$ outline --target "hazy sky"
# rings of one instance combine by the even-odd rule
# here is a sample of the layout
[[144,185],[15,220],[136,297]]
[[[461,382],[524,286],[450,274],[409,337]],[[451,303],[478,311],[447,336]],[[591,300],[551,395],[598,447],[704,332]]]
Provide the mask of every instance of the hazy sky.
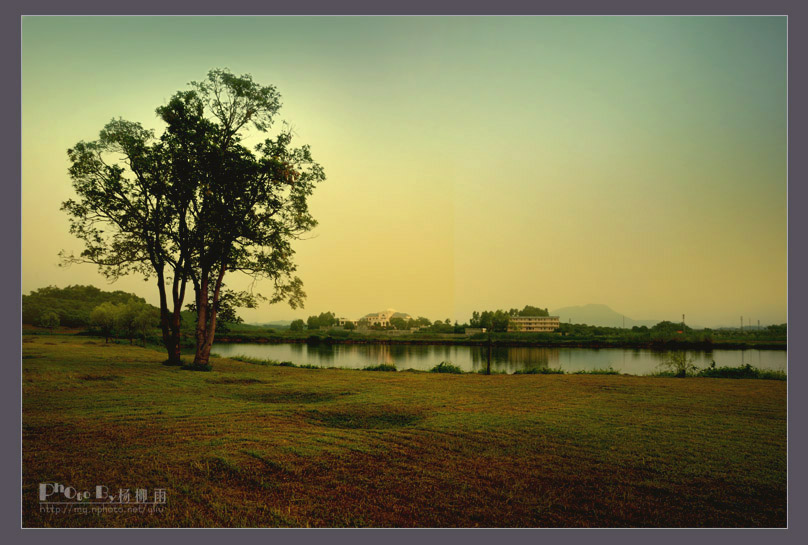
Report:
[[160,130],[154,109],[216,66],[251,74],[258,83],[275,85],[284,99],[280,117],[293,123],[300,143],[308,143],[329,178],[315,191],[311,210],[320,223],[309,239],[296,243],[298,270],[308,295],[305,309],[293,311],[283,303],[241,313],[248,322],[291,319],[329,310],[351,318],[390,307],[431,318],[467,320],[473,310],[535,305],[549,308],[601,302],[634,319],[679,319],[683,312],[694,325],[737,324],[740,314],[767,323],[787,320],[786,17],[63,17],[22,19],[22,293],[44,286],[82,283],[132,291],[156,304],[156,285],[131,276],[111,286],[89,265],[58,268],[58,251],[81,249],[59,204],[72,195],[66,150],[80,140],[93,140],[107,121],[119,116]]

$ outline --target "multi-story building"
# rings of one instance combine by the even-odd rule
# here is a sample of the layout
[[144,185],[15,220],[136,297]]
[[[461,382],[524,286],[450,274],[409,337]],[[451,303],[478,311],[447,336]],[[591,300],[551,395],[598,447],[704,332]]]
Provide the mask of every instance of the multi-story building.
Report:
[[370,327],[371,326],[390,327],[390,320],[394,317],[401,318],[405,320],[409,320],[413,318],[410,315],[398,312],[393,309],[388,309],[381,312],[366,315],[361,319],[366,321]]
[[338,325],[343,326],[347,323],[350,322],[357,326],[358,326],[360,321],[366,322],[368,326],[372,326],[389,327],[391,318],[395,317],[407,320],[413,319],[410,315],[398,312],[393,309],[388,309],[385,311],[369,314],[363,317],[359,320],[352,320],[342,317],[338,318],[337,321]]
[[550,332],[554,331],[560,327],[559,316],[513,316],[509,318],[507,331],[512,332]]

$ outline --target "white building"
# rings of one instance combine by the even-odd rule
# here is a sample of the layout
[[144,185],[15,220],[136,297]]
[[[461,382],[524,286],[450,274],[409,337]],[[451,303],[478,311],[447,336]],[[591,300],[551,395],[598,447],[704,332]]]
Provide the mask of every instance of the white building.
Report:
[[369,327],[370,326],[389,327],[391,318],[401,318],[405,320],[412,320],[411,316],[407,314],[398,312],[394,309],[387,309],[387,310],[366,315],[359,320],[352,320],[342,317],[338,318],[337,321],[338,325],[343,326],[347,323],[352,323],[356,326],[358,326],[360,321],[365,321]]
[[509,318],[507,332],[550,332],[554,331],[560,327],[559,316],[513,316]]

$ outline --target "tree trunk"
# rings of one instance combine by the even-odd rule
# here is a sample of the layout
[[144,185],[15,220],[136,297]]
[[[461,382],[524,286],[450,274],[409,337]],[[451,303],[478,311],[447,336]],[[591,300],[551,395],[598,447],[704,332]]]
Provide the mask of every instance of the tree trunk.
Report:
[[193,365],[203,367],[208,365],[208,357],[204,357],[204,346],[206,342],[209,300],[208,291],[209,280],[207,274],[203,272],[199,285],[196,289],[196,298],[197,322],[195,330],[196,344],[196,350]]
[[203,274],[197,293],[197,301],[196,352],[193,365],[203,368],[209,367],[209,360],[215,333],[217,313],[217,308],[225,267],[222,266],[217,276],[212,299],[208,295],[209,283],[208,274]]
[[158,271],[158,285],[160,296],[160,320],[163,342],[168,354],[168,358],[165,363],[166,365],[177,366],[182,365],[180,354],[180,346],[179,325],[178,320],[174,319],[168,308],[164,279],[162,271]]

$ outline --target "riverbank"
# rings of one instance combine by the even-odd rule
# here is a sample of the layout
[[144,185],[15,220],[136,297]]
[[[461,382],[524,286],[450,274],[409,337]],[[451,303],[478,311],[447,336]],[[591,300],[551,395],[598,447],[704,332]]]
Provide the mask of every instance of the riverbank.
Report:
[[[652,338],[645,335],[634,335],[627,338],[566,336],[553,333],[495,333],[490,340],[492,346],[503,347],[589,348],[593,349],[608,348],[643,349],[662,351],[691,350],[699,351],[722,350],[787,350],[787,339],[729,338],[708,339],[698,338]],[[267,330],[243,332],[221,332],[216,335],[215,343],[242,344],[248,343],[267,344],[276,344],[389,345],[488,346],[489,340],[487,333],[474,335],[422,333],[391,334],[387,332],[355,332],[338,329],[324,331],[304,331],[300,332]],[[53,331],[24,324],[23,335],[55,335],[73,334],[86,336],[95,334],[85,329],[69,329],[61,328]],[[192,332],[183,332],[182,346],[193,347],[195,342]],[[149,344],[160,345],[161,341],[158,335],[151,334],[146,338]]]
[[[580,339],[547,335],[539,338],[526,337],[521,339],[510,336],[494,336],[490,341],[492,346],[503,347],[597,348],[633,348],[665,351],[678,350],[695,350],[706,351],[720,349],[734,349],[787,350],[787,341],[748,341],[730,340],[708,341],[693,341],[672,339],[662,340],[632,340]],[[216,342],[237,344],[246,343],[264,343],[349,344],[412,345],[428,345],[487,346],[489,342],[488,338],[477,337],[438,335],[426,337],[416,336],[385,337],[381,335],[373,336],[344,336],[336,337],[330,334],[290,335],[250,335],[224,334],[217,337]]]
[[[786,523],[786,385],[785,381],[641,377],[613,375],[498,375],[371,372],[255,365],[214,357],[212,372],[198,373],[161,365],[163,353],[80,336],[24,336],[23,341],[23,526],[201,526],[658,527],[783,527]],[[165,489],[167,501],[161,512],[82,515],[44,512],[37,503],[39,482],[58,482],[86,487]]]

